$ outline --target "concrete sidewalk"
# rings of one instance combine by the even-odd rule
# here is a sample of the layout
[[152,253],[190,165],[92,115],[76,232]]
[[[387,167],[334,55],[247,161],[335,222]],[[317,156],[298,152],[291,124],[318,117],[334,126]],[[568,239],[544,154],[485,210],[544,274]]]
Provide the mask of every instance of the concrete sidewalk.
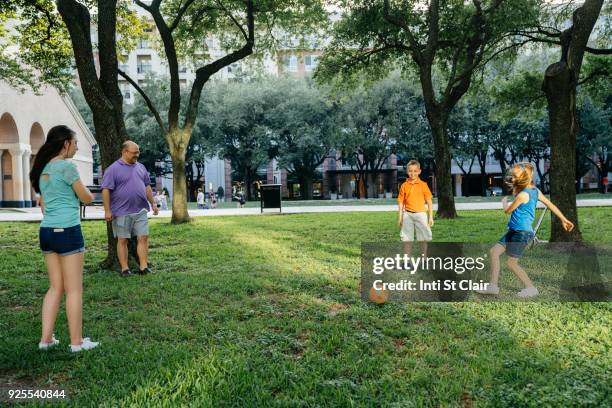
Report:
[[[315,213],[354,212],[386,212],[397,211],[397,205],[378,205],[322,206],[306,206],[302,207],[294,206],[283,208],[282,214]],[[198,210],[194,209],[189,211],[190,217],[223,216],[252,215],[259,215],[279,214],[279,210],[267,209],[262,214],[259,207],[255,208],[242,208],[220,209]],[[28,209],[0,210],[0,221],[29,221],[33,222],[42,220],[42,216],[40,208],[26,208]],[[501,209],[501,203],[457,203],[455,208],[459,211],[488,210]],[[577,207],[608,207],[612,206],[612,199],[586,199],[588,200],[577,200]],[[85,220],[100,220],[104,218],[104,212],[101,207],[87,207]],[[168,218],[172,215],[171,211],[160,211],[158,217],[164,218]],[[539,203],[537,208],[543,208],[543,204]],[[434,203],[434,211],[438,208]],[[149,213],[149,218],[153,217],[152,213]]]

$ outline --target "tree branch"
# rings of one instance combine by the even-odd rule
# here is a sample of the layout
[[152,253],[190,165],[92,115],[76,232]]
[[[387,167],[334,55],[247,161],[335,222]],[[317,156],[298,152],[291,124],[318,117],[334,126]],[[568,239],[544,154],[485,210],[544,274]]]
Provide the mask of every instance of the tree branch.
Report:
[[94,63],[94,58],[91,40],[90,27],[90,17],[89,10],[80,3],[74,0],[57,0],[57,6],[58,10],[69,32],[78,73],[80,81],[84,83],[87,82],[91,86],[83,86],[82,89],[85,97],[89,105],[104,105],[106,109],[112,110],[112,105],[106,97],[99,81]]
[[185,4],[181,6],[175,18],[168,29],[172,32],[176,29],[182,18],[184,14],[191,5],[195,0],[187,0]]
[[27,3],[31,4],[35,9],[44,14],[48,24],[46,31],[46,38],[40,42],[50,41],[52,37],[51,29],[56,25],[49,10],[45,7],[41,6],[37,0],[28,0]]
[[168,110],[168,131],[178,128],[179,115],[180,111],[180,86],[178,70],[178,59],[174,40],[172,33],[160,11],[160,6],[161,0],[155,0],[148,6],[140,0],[134,2],[149,12],[153,18],[163,43],[170,74],[170,102]]
[[592,72],[586,77],[577,83],[577,85],[581,85],[591,80],[596,77],[600,76],[611,75],[609,74],[611,73],[604,69],[600,69]]
[[588,52],[592,54],[599,55],[608,55],[612,54],[612,49],[595,49],[587,46],[585,50]]
[[196,77],[192,85],[191,91],[184,122],[184,128],[192,127],[195,123],[203,86],[208,81],[211,76],[223,68],[246,57],[252,53],[255,42],[255,8],[253,0],[247,0],[247,20],[248,34],[245,43],[243,47],[212,62],[196,70]]
[[236,19],[228,9],[223,5],[222,1],[218,0],[216,0],[217,3],[226,14],[232,21],[240,30],[242,33],[245,40],[248,41],[249,37],[243,26]]
[[394,17],[390,15],[390,10],[389,0],[384,0],[383,15],[385,19],[390,23],[404,30],[411,48],[413,51],[413,59],[420,65],[422,62],[422,57],[421,48],[415,38],[408,25],[404,22],[399,19]]
[[136,82],[130,76],[120,69],[118,69],[118,74],[129,82],[132,86],[142,97],[145,101],[149,110],[154,116],[163,133],[166,133],[166,128],[164,124],[158,111],[151,100],[148,96]]

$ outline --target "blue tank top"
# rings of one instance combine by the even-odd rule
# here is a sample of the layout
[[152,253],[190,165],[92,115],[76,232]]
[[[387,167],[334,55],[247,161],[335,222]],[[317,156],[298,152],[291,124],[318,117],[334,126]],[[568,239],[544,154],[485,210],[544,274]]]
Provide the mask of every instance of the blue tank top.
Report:
[[508,225],[508,229],[516,231],[529,231],[533,232],[533,224],[535,217],[535,212],[538,199],[538,190],[535,188],[527,188],[522,191],[529,195],[529,201],[518,206],[512,213]]

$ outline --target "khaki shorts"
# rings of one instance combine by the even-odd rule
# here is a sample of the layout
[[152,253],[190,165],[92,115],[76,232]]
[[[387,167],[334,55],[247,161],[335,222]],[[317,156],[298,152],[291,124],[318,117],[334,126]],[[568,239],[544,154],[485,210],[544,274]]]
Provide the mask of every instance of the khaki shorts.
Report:
[[148,236],[149,234],[147,210],[143,208],[139,213],[129,214],[122,216],[114,217],[112,221],[112,226],[114,237],[119,238],[130,238],[133,236]]
[[432,233],[428,223],[428,217],[426,212],[421,212],[413,213],[404,211],[402,227],[400,233],[400,237],[402,241],[414,241],[415,230],[416,232],[416,241],[432,241]]

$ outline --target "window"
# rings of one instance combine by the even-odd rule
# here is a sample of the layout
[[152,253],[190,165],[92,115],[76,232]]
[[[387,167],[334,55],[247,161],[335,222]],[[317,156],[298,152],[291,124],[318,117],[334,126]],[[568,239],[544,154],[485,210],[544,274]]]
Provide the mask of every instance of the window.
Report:
[[124,99],[129,100],[131,97],[131,91],[130,93],[131,87],[130,89],[131,85],[126,81],[119,81],[119,87]]
[[227,72],[236,75],[238,75],[242,73],[242,68],[240,64],[238,63],[233,63],[227,68]]
[[285,69],[289,72],[296,72],[298,71],[297,58],[294,54],[290,56],[286,56],[284,59],[284,63]]
[[137,61],[137,71],[139,74],[143,74],[148,73],[152,71],[151,58],[151,56],[138,56]]
[[146,49],[151,48],[150,45],[150,41],[147,39],[142,38],[138,40],[137,47],[139,49]]
[[318,57],[315,55],[306,55],[304,59],[305,65],[305,70],[308,71],[313,71],[316,67],[318,63]]

